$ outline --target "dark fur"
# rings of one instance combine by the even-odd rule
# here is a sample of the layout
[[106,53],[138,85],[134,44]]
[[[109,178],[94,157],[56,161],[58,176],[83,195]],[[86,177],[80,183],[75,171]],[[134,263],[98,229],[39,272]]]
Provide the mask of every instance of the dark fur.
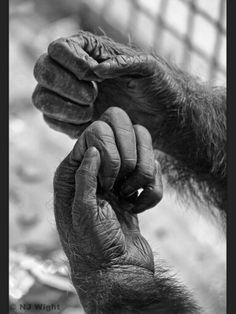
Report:
[[[134,104],[136,109],[141,114],[151,114],[152,126],[144,125],[148,128],[152,135],[155,148],[165,153],[161,158],[162,169],[169,182],[180,194],[185,195],[190,193],[195,200],[200,200],[208,205],[217,207],[225,215],[227,206],[226,160],[226,89],[222,87],[213,87],[208,84],[202,83],[199,79],[184,72],[157,54],[153,54],[160,66],[160,71],[156,71],[156,74],[149,79],[139,79],[142,92],[138,102]],[[111,105],[121,107],[126,103],[125,109],[132,119],[132,112],[129,112],[128,104],[133,102],[127,90],[127,86],[123,78],[104,81],[99,85],[100,93],[97,103],[110,105],[109,98],[115,102]],[[96,39],[103,47],[105,55],[116,56],[122,54],[130,56],[144,53],[140,49],[134,46],[117,43],[104,35]],[[114,97],[116,90],[118,94]]]
[[[225,213],[226,209],[226,96],[224,88],[212,88],[199,82],[194,78],[170,65],[160,58],[155,56],[167,71],[163,77],[163,72],[158,73],[150,80],[142,80],[142,88],[149,97],[155,104],[147,102],[145,110],[152,115],[157,117],[156,122],[151,131],[155,148],[159,150],[156,157],[162,163],[162,170],[169,182],[180,194],[185,195],[189,193],[196,199],[203,201],[220,209]],[[132,266],[134,272],[132,276],[129,268],[127,273],[125,268],[109,269],[95,273],[83,274],[78,273],[78,265],[74,265],[71,260],[72,280],[81,298],[87,300],[82,304],[89,313],[166,313],[170,314],[201,313],[188,292],[171,277],[164,268],[160,266],[156,267],[154,276],[144,270],[136,269]],[[111,91],[109,79],[106,83],[102,83],[99,87],[101,91],[98,101],[102,104],[109,103],[109,92],[113,97],[116,90],[120,92],[124,88],[122,98],[117,98],[118,106],[126,96],[125,91],[126,86],[122,85],[122,80],[112,80],[113,87]],[[115,43],[108,38],[98,36],[97,40],[102,42],[108,54],[112,55],[123,54],[134,55],[134,50],[130,47]],[[140,101],[137,105],[142,109],[145,100],[140,97]],[[63,239],[63,229],[59,222],[58,231]],[[65,217],[58,217],[58,221],[63,221]],[[162,264],[158,260],[158,265]]]
[[190,294],[186,291],[184,287],[178,284],[175,279],[170,276],[167,270],[162,267],[156,267],[155,275],[142,268],[127,265],[123,267],[112,269],[91,274],[81,276],[72,275],[73,282],[81,298],[82,303],[85,309],[88,313],[117,314],[128,314],[132,313],[143,314],[201,314],[200,309],[195,303]]
[[180,104],[170,103],[167,96],[165,104],[165,119],[162,124],[158,124],[155,132],[154,141],[154,145],[159,149],[166,153],[165,157],[160,159],[162,166],[163,173],[167,175],[169,183],[176,188],[178,193],[183,194],[190,192],[195,199],[203,200],[210,206],[214,206],[226,213],[226,201],[227,197],[226,192],[227,187],[226,170],[227,161],[226,157],[226,93],[224,88],[211,88],[203,84],[199,84],[196,79],[185,74],[179,71],[179,79],[183,80],[181,83],[185,96]]

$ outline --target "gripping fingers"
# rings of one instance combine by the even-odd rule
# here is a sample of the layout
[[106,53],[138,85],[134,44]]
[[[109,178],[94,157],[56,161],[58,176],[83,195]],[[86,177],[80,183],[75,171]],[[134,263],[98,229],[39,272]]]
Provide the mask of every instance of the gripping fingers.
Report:
[[35,78],[41,86],[45,87],[61,96],[66,98],[78,104],[83,105],[88,105],[93,103],[96,98],[97,94],[97,89],[94,82],[90,82],[78,81],[76,77],[68,71],[62,67],[50,58],[47,54],[43,54],[38,60],[35,65],[34,70],[34,74]]
[[114,134],[110,126],[106,123],[102,121],[95,121],[85,130],[75,145],[73,150],[73,154],[75,160],[80,153],[89,147],[93,146],[97,148],[101,156],[102,163],[101,168],[99,172],[99,178],[101,186],[104,190],[111,190],[115,182],[120,169],[121,162],[120,157],[116,144]]
[[80,80],[85,79],[92,79],[92,73],[91,69],[98,64],[96,60],[89,56],[89,54],[85,51],[86,47],[86,40],[82,35],[74,36],[66,38],[60,38],[51,43],[48,48],[48,53],[52,59],[53,59],[70,71]]
[[105,79],[114,78],[127,75],[132,76],[132,75],[145,76],[149,76],[154,74],[157,64],[155,58],[150,55],[138,54],[134,56],[123,55],[119,55],[103,62],[97,65],[93,70],[99,78]]
[[91,259],[90,256],[96,256],[96,261],[93,260],[92,267],[96,267],[96,263],[100,260],[104,263],[105,261],[109,262],[125,253],[125,241],[120,224],[111,206],[106,202],[97,200],[97,188],[98,182],[97,178],[100,166],[101,166],[101,160],[99,152],[96,148],[91,146],[85,153],[82,162],[75,175],[75,193],[72,211],[72,216],[73,228],[76,233],[78,242],[77,247],[81,249],[80,253],[84,261],[87,265],[91,263]]
[[128,46],[115,42],[111,39],[105,36],[97,36],[88,32],[81,31],[77,34],[66,38],[60,38],[51,43],[48,48],[48,53],[52,59],[53,59],[70,71],[79,79],[88,80],[101,81],[101,78],[95,74],[93,70],[99,63],[104,61],[114,56],[121,54],[131,55],[135,55],[137,52]]
[[72,219],[73,225],[76,229],[82,225],[89,225],[90,221],[88,217],[91,217],[92,212],[96,212],[97,206],[96,194],[97,188],[97,177],[98,173],[101,163],[100,155],[98,151],[95,147],[90,147],[85,153],[82,161],[75,175],[75,192],[73,205],[72,210]]
[[93,109],[92,106],[84,106],[86,105],[81,106],[77,104],[59,96],[55,93],[43,87],[38,84],[36,87],[32,96],[32,100],[35,107],[48,116],[54,119],[64,122],[80,125],[85,123],[91,121],[93,113]]
[[141,193],[134,203],[134,205],[133,210],[132,208],[133,213],[137,214],[142,212],[153,207],[161,201],[163,194],[163,188],[161,174],[161,170],[160,165],[156,160],[155,162],[155,175],[153,181],[146,186]]
[[73,161],[71,158],[71,154],[69,154],[60,164],[57,168],[55,173],[53,182],[54,194],[54,211],[56,223],[59,234],[62,241],[62,244],[66,242],[69,236],[72,226],[71,209],[74,196],[75,174],[78,167],[78,163]]
[[137,153],[137,163],[136,167],[134,171],[127,179],[121,188],[121,193],[126,197],[127,197],[135,193],[140,188],[145,189],[138,198],[135,204],[136,210],[139,212],[151,207],[152,207],[159,202],[161,198],[162,192],[161,176],[159,174],[157,182],[156,174],[157,170],[159,171],[155,161],[154,154],[152,146],[152,139],[150,134],[147,129],[140,125],[134,125],[134,129],[136,137]]
[[100,62],[105,60],[110,57],[109,50],[104,47],[103,42],[99,36],[96,36],[88,32],[81,31],[76,35],[65,38],[60,38],[51,43],[48,48],[48,53],[52,59],[53,59],[70,71],[80,80],[100,80],[93,71],[93,68]]
[[63,122],[55,119],[45,114],[43,114],[43,118],[46,123],[47,123],[49,127],[56,131],[64,133],[73,139],[78,138],[81,134],[90,124],[91,123],[86,123],[82,124],[79,126],[75,124]]
[[125,111],[117,107],[111,107],[105,111],[99,119],[109,124],[113,131],[120,156],[121,160],[121,169],[120,167],[119,177],[123,177],[127,175],[135,169],[137,160],[136,140],[134,131],[132,123],[130,119]]

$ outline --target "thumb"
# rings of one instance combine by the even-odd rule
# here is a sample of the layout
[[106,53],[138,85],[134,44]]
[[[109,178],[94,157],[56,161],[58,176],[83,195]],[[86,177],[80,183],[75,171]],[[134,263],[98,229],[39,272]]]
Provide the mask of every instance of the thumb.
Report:
[[93,266],[99,263],[117,258],[124,254],[125,248],[125,238],[122,232],[120,224],[111,206],[104,200],[97,200],[97,178],[101,161],[99,151],[94,147],[90,147],[85,154],[82,162],[75,176],[75,195],[72,210],[72,224],[77,236],[77,246],[80,250],[80,254],[88,266],[91,262],[88,256],[96,256],[96,261],[93,261]]
[[88,220],[91,215],[91,211],[96,210],[97,206],[96,194],[97,190],[97,177],[101,162],[100,155],[98,151],[95,147],[90,147],[85,153],[82,161],[80,166],[76,172],[75,177],[75,191],[74,200],[72,208],[72,222],[75,228],[77,228],[83,224],[83,222],[87,225],[91,224]]
[[103,79],[113,78],[128,75],[150,76],[150,75],[154,74],[155,70],[157,66],[157,60],[150,55],[142,54],[134,56],[123,55],[119,55],[110,59],[100,63],[93,68],[94,73],[99,77]]

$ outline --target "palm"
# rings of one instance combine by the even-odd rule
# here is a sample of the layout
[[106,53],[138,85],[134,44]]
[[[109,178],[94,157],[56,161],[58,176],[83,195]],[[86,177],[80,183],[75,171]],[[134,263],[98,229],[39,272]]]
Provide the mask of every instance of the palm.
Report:
[[[129,212],[130,203],[120,198],[111,193],[97,196],[97,215],[89,218],[92,219],[92,227],[79,222],[80,228],[72,233],[73,240],[69,242],[75,243],[77,252],[76,256],[83,256],[83,262],[79,261],[74,261],[73,265],[79,264],[83,264],[86,270],[99,269],[104,266],[113,266],[130,265],[144,268],[153,271],[154,267],[153,257],[151,249],[147,241],[141,235],[139,228],[137,215],[131,214]],[[75,246],[73,246],[73,250],[75,250]],[[89,217],[84,217],[85,220]]]
[[[154,266],[153,261],[153,256],[152,251],[148,243],[145,238],[141,234],[139,228],[139,224],[137,215],[131,213],[129,209],[133,205],[126,200],[113,194],[108,196],[109,200],[108,206],[112,207],[113,218],[115,222],[115,227],[113,230],[113,238],[116,239],[112,248],[113,254],[119,251],[116,249],[122,246],[125,250],[121,256],[121,260],[117,264],[123,264],[137,266],[145,268],[153,271]],[[111,236],[108,233],[107,236]]]

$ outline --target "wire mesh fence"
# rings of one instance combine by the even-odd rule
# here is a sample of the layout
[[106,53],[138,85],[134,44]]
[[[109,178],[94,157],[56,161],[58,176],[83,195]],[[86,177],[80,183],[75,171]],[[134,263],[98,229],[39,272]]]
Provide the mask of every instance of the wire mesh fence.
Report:
[[[71,148],[71,142],[65,136],[46,127],[40,115],[30,103],[31,95],[36,83],[33,77],[33,66],[39,55],[47,51],[48,44],[57,38],[74,34],[80,29],[101,33],[99,28],[115,40],[128,43],[129,39],[144,49],[151,47],[159,53],[194,74],[218,84],[226,83],[226,0],[66,0],[10,0],[10,174],[10,247],[24,253],[16,255],[25,261],[29,255],[41,257],[37,260],[46,267],[49,260],[64,261],[60,247],[53,218],[52,181],[55,169]],[[157,244],[162,257],[174,265],[184,280],[194,288],[202,304],[210,308],[209,313],[220,314],[225,313],[225,244],[218,239],[213,227],[209,230],[209,226],[197,212],[195,216],[189,211],[185,215],[173,205],[173,201],[167,199],[160,206],[158,210],[141,217],[142,230],[155,249]],[[27,269],[18,268],[13,277],[15,292],[24,289],[26,295],[22,298],[18,294],[16,309],[24,302],[39,303],[40,301],[60,304],[60,309],[56,313],[65,314],[82,313],[82,309],[75,296],[53,288],[58,281],[58,272],[52,279],[52,286],[47,282],[47,287],[41,277],[32,281],[36,268],[32,262]],[[18,257],[16,265],[12,262],[13,274],[20,263]],[[182,255],[188,250],[188,257],[183,262]],[[22,312],[13,310],[10,314]],[[25,275],[30,269],[30,276]],[[30,290],[26,292],[30,285]]]
[[226,76],[226,0],[214,0],[210,1],[198,0],[128,0],[91,0],[86,2],[92,9],[97,11],[110,24],[128,37],[133,41],[144,47],[148,46],[152,48],[178,64],[184,69],[214,83],[225,84]]

